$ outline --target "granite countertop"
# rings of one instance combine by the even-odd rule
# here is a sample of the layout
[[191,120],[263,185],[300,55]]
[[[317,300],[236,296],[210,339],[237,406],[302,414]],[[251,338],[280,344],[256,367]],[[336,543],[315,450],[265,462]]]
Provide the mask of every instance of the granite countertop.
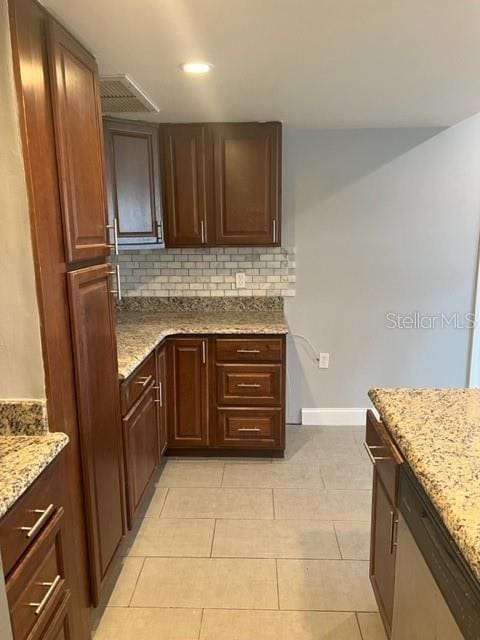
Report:
[[475,575],[480,579],[480,389],[382,389],[377,388],[369,390],[369,396],[380,414],[382,421],[391,434],[458,546]]
[[68,436],[62,433],[48,433],[41,435],[0,435],[0,518],[30,486],[48,465],[68,443]]
[[181,311],[171,312],[149,311],[117,311],[117,346],[119,378],[127,378],[135,369],[163,339],[170,335],[183,334],[282,334],[289,333],[283,310],[258,311],[234,309],[219,311]]

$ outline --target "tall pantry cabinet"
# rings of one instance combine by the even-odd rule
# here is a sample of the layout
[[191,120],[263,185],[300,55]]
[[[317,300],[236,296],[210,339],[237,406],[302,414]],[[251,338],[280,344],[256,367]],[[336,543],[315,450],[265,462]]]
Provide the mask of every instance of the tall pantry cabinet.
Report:
[[66,452],[68,473],[65,482],[68,489],[65,535],[66,572],[72,588],[72,640],[85,640],[90,637],[89,610],[92,603],[97,604],[110,565],[124,532],[123,466],[111,276],[107,260],[109,249],[103,164],[102,128],[99,104],[97,69],[94,58],[34,0],[9,0],[12,47],[30,212],[43,345],[49,425],[50,430],[66,432],[71,440]]

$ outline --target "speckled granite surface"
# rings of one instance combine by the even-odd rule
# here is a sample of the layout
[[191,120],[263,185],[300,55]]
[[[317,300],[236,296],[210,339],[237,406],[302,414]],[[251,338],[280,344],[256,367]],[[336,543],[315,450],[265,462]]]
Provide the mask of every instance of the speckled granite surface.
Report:
[[167,336],[183,334],[284,334],[288,333],[288,326],[282,310],[259,311],[237,310],[217,312],[196,311],[192,312],[157,312],[129,311],[117,312],[117,345],[119,377],[124,378],[128,377],[153,349]]
[[480,579],[480,389],[376,389],[369,390],[369,396],[380,414],[382,421],[392,435],[438,512],[476,576]]
[[39,435],[48,432],[48,426],[46,408],[46,403],[42,400],[0,400],[0,435]]
[[123,297],[121,301],[116,302],[118,311],[158,311],[170,313],[215,312],[261,311],[284,311],[283,298],[277,296],[271,297],[242,296],[236,297],[177,297],[165,298],[151,296],[153,297]]
[[38,436],[0,436],[0,518],[28,488],[48,465],[68,443],[68,436],[62,433],[49,433]]

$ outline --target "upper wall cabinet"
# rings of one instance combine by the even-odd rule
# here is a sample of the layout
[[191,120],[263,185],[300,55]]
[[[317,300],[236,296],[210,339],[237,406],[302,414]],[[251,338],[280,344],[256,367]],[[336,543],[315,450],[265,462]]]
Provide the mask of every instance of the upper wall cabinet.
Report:
[[123,245],[140,244],[144,245],[162,243],[163,239],[161,215],[159,160],[159,139],[158,126],[144,123],[131,122],[104,118],[104,133],[109,219],[110,225],[116,221],[118,232],[118,244]]
[[105,119],[104,128],[110,222],[117,221],[119,244],[146,245],[162,242],[160,191],[162,191],[164,233],[166,247],[263,246],[279,246],[281,242],[282,127],[280,123],[180,124],[160,125]]
[[48,38],[52,83],[52,91],[57,155],[67,259],[70,263],[101,258],[108,255],[105,187],[104,182],[102,128],[100,109],[97,69],[95,60],[73,37],[54,21],[50,19]]
[[207,226],[207,213],[211,199],[211,190],[207,175],[207,165],[210,169],[211,164],[207,158],[207,128],[203,125],[191,125],[177,124],[163,127],[162,166],[164,196],[166,245],[170,247],[190,247],[210,244]]
[[163,127],[162,166],[166,223],[166,246],[175,247],[206,246],[278,246],[281,241],[281,123],[245,123],[194,125],[171,125]]
[[259,245],[264,246],[280,244],[281,168],[281,123],[242,123],[240,124],[217,124],[211,126],[214,155],[214,199],[215,215],[214,244],[221,246]]

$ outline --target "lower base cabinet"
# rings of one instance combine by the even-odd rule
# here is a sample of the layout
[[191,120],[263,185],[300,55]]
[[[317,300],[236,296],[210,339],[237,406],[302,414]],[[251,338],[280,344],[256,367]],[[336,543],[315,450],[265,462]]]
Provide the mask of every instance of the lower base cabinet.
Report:
[[206,338],[176,338],[168,341],[167,346],[167,404],[168,426],[168,446],[175,448],[185,448],[204,447],[210,444],[208,427],[209,415],[208,390],[209,386],[208,361],[208,342]]
[[133,521],[151,477],[158,463],[158,443],[156,407],[156,391],[152,382],[134,406],[122,420],[125,446],[125,460],[127,495],[127,514],[129,526],[133,526]]
[[383,425],[375,416],[372,411],[367,411],[366,434],[365,443],[368,453],[373,465],[373,483],[370,562],[370,579],[385,629],[389,638],[391,633],[393,614],[397,544],[396,540],[398,520],[397,500],[398,494],[399,470],[403,460],[394,443]]
[[63,539],[64,509],[60,503],[62,474],[60,461],[55,460],[42,474],[0,521],[0,544],[5,561],[4,566],[8,607],[14,640],[70,640],[73,631],[70,616],[70,592],[64,564],[65,552]]
[[398,529],[398,549],[392,636],[392,640],[462,640],[464,637],[457,625],[404,519],[400,515]]

